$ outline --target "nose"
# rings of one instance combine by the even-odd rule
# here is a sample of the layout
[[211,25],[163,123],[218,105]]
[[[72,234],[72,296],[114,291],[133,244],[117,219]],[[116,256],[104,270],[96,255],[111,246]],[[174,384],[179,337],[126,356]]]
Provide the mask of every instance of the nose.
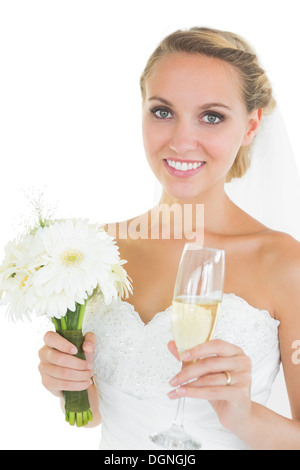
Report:
[[192,124],[185,121],[178,121],[175,126],[170,141],[169,145],[172,150],[178,154],[183,156],[187,153],[196,149],[198,145],[198,142],[196,134]]

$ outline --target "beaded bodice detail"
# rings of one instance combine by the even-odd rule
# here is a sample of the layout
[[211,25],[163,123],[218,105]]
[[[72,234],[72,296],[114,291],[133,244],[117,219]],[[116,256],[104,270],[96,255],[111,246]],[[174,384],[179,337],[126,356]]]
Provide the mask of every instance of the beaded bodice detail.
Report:
[[[172,338],[171,307],[156,314],[150,323],[144,324],[139,315],[130,303],[119,301],[106,306],[102,304],[96,304],[89,308],[86,315],[84,327],[85,332],[92,331],[97,335],[97,342],[94,365],[94,376],[96,381],[104,382],[118,390],[140,399],[144,399],[160,395],[164,395],[171,389],[168,382],[180,369],[180,364],[169,352],[167,345]],[[271,317],[268,311],[255,308],[239,297],[234,294],[224,294],[221,310],[213,338],[230,342],[242,348],[252,361],[253,371],[271,352],[279,360],[278,327],[280,323]]]

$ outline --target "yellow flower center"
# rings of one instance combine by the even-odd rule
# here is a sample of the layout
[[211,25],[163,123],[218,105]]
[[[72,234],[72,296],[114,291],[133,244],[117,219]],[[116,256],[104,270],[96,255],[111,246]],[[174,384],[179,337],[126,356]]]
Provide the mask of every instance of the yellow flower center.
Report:
[[27,274],[20,283],[19,285],[19,289],[22,290],[26,285],[27,280],[29,279],[29,275]]
[[67,266],[72,266],[80,264],[83,260],[83,255],[80,251],[74,250],[64,251],[62,258],[63,263]]

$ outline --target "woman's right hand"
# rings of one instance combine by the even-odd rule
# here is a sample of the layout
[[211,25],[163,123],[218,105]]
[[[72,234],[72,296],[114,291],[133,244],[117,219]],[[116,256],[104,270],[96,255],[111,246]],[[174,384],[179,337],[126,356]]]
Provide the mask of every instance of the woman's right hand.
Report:
[[44,337],[45,346],[39,350],[39,354],[40,362],[39,369],[44,387],[56,396],[62,397],[62,391],[80,391],[88,389],[93,384],[92,377],[93,374],[92,370],[96,341],[96,336],[92,333],[86,333],[83,345],[83,351],[85,352],[86,360],[82,360],[75,357],[77,350],[75,346],[57,333],[53,332],[47,332]]

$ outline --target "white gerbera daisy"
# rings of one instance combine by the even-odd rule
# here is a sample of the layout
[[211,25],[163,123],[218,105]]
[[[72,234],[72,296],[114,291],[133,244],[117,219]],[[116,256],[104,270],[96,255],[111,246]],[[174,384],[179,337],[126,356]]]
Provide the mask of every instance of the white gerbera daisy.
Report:
[[[39,306],[39,310],[44,310],[50,316],[55,316],[59,318],[66,313],[64,305],[71,310],[75,310],[75,302],[82,303],[98,288],[109,297],[116,292],[111,291],[111,281],[110,274],[112,266],[120,262],[118,249],[113,240],[106,232],[99,232],[96,225],[89,224],[87,220],[77,219],[73,220],[69,219],[55,222],[49,226],[39,230],[36,234],[43,245],[46,256],[45,266],[37,272],[33,280],[33,284],[39,296],[43,299]],[[55,311],[55,315],[49,314]],[[62,311],[58,312],[61,307]]]
[[130,293],[132,293],[132,282],[130,278],[128,277],[126,272],[122,265],[126,263],[126,261],[125,260],[121,260],[119,264],[112,266],[111,275],[111,279],[118,293],[119,297],[127,299],[128,298]]
[[35,291],[32,285],[32,275],[24,272],[19,271],[14,278],[14,285],[10,286],[9,290],[2,291],[1,305],[8,305],[7,314],[14,320],[20,320],[24,317],[30,320],[30,315],[34,310],[34,308],[38,300],[36,296]]
[[5,248],[5,257],[0,269],[0,284],[1,288],[0,292],[1,302],[2,305],[9,305],[8,314],[14,319],[20,319],[24,316],[29,317],[29,313],[32,312],[37,301],[36,293],[32,283],[33,277],[37,271],[44,265],[45,261],[43,254],[43,249],[41,243],[34,236],[27,234],[18,240],[10,241]]

